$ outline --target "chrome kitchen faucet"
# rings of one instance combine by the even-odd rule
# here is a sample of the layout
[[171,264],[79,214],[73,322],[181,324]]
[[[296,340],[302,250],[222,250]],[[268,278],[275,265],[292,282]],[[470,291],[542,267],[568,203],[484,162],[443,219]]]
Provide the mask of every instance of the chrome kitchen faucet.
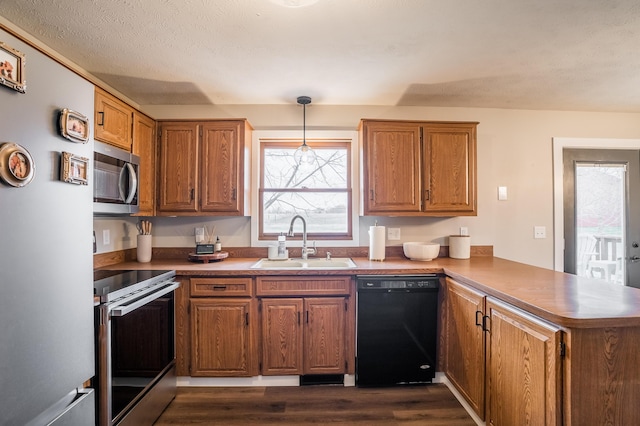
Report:
[[304,218],[300,215],[296,215],[291,219],[290,227],[288,232],[288,236],[292,237],[295,235],[293,230],[293,226],[296,219],[301,219],[303,226],[303,242],[301,258],[307,260],[309,254],[314,255],[316,254],[315,242],[313,243],[314,247],[312,248],[307,248],[307,239],[306,222]]

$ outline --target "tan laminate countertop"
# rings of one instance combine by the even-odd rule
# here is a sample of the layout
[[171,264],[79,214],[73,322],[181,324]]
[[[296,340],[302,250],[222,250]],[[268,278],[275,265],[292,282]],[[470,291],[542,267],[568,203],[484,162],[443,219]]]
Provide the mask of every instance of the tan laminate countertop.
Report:
[[149,263],[127,262],[117,264],[101,269],[175,269],[178,275],[220,276],[311,275],[381,275],[443,273],[457,281],[467,284],[491,296],[495,297],[560,326],[572,328],[590,328],[632,326],[640,326],[640,290],[594,279],[590,279],[494,257],[480,256],[465,260],[439,258],[426,262],[411,261],[403,258],[389,258],[384,261],[371,261],[365,258],[352,258],[357,268],[345,270],[304,270],[250,269],[258,258],[228,258],[218,262],[206,263],[195,263],[180,259],[166,260],[153,260]]

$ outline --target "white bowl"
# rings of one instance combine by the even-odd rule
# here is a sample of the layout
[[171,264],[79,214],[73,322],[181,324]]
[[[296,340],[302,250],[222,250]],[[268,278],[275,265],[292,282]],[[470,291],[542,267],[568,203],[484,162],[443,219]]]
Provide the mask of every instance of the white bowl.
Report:
[[423,261],[428,261],[438,257],[439,252],[440,248],[440,244],[436,243],[418,242],[404,242],[403,247],[404,255],[412,260]]

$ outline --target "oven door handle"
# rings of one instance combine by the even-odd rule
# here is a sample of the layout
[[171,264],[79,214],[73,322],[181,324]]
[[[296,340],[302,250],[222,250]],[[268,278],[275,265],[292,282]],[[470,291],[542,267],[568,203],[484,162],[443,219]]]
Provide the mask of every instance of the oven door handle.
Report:
[[159,298],[168,293],[172,292],[180,286],[180,282],[173,282],[169,285],[161,288],[160,290],[154,291],[150,294],[142,298],[136,300],[130,304],[125,304],[116,306],[110,310],[110,317],[121,317],[144,305],[153,301]]

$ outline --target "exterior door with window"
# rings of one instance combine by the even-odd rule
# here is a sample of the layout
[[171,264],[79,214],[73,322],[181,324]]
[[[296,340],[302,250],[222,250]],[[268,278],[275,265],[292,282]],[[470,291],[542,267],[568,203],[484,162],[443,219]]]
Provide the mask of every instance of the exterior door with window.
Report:
[[629,286],[640,287],[640,199],[640,150],[565,149],[563,155],[564,195],[565,271],[583,276],[605,279],[610,282]]

